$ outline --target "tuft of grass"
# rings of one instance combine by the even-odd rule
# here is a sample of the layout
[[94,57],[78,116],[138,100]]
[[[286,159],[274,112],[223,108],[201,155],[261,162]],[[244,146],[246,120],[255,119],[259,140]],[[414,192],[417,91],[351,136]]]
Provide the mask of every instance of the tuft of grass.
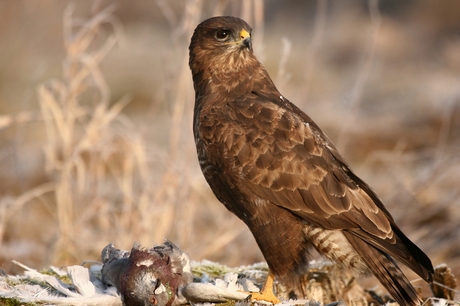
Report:
[[[43,147],[45,155],[45,171],[52,180],[54,201],[55,205],[53,213],[58,227],[56,240],[53,246],[51,262],[71,263],[77,260],[90,249],[103,246],[95,233],[108,231],[112,226],[121,236],[121,240],[127,239],[128,228],[139,231],[137,219],[143,207],[139,207],[149,201],[147,189],[150,185],[147,169],[145,151],[143,141],[132,125],[121,113],[129,100],[126,96],[114,103],[111,102],[110,91],[101,71],[100,63],[119,40],[117,25],[112,14],[115,8],[112,4],[82,23],[71,16],[75,8],[68,6],[64,13],[64,33],[66,56],[63,62],[63,77],[38,85],[37,95],[46,130],[47,140]],[[105,26],[110,26],[112,31],[106,30]],[[146,197],[144,202],[137,201]],[[136,185],[143,187],[136,189]]]
[[32,303],[24,303],[18,300],[19,299],[10,298],[0,297],[0,305],[5,306],[34,306],[38,304]]

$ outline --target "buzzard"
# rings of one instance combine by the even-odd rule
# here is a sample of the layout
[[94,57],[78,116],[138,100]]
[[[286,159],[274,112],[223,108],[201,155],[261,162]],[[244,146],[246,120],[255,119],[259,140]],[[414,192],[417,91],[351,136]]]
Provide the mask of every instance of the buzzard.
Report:
[[218,200],[243,221],[251,231],[269,266],[268,278],[259,295],[252,298],[278,302],[272,290],[273,277],[279,277],[281,281],[291,281],[308,270],[309,249],[315,248],[322,255],[357,274],[374,274],[400,305],[420,305],[421,299],[393,259],[401,261],[428,282],[432,282],[433,269],[430,259],[398,229],[392,216],[372,189],[352,171],[347,163],[328,138],[311,118],[287,99],[279,92],[265,69],[252,52],[251,27],[244,21],[235,17],[214,17],[201,22],[194,31],[189,48],[189,64],[192,74],[195,92],[193,129],[199,162],[204,176]]

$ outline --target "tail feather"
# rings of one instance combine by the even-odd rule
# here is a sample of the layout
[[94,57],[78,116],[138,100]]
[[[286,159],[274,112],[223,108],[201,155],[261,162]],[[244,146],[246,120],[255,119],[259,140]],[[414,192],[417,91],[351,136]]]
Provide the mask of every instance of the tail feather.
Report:
[[399,228],[393,226],[393,230],[395,234],[401,241],[401,242],[407,249],[411,255],[405,258],[400,258],[396,257],[396,259],[400,260],[415,272],[426,281],[430,283],[433,281],[433,276],[434,270],[431,261],[425,253],[419,248],[408,238],[404,234]]
[[353,234],[344,232],[349,241],[358,253],[367,255],[362,257],[363,260],[371,271],[388,291],[395,300],[401,305],[409,305],[416,306],[421,304],[421,300],[416,291],[409,281],[391,257],[361,239]]

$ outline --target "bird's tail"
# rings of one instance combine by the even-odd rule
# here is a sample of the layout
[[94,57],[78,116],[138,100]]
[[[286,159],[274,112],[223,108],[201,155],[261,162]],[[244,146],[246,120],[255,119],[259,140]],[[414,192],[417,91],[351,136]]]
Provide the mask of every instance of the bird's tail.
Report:
[[367,254],[367,256],[363,256],[362,259],[370,270],[387,290],[396,301],[401,305],[409,305],[413,306],[420,305],[422,301],[418,295],[415,289],[391,257],[351,233],[344,233],[353,247],[355,248],[358,253]]

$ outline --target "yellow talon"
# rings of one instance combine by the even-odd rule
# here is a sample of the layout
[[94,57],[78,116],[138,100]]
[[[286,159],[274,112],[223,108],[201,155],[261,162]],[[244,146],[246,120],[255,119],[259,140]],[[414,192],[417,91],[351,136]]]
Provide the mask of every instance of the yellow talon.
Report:
[[273,292],[274,275],[269,269],[269,272],[266,280],[260,292],[249,292],[247,293],[251,295],[251,300],[265,301],[269,302],[273,304],[277,304],[281,302],[275,295]]

